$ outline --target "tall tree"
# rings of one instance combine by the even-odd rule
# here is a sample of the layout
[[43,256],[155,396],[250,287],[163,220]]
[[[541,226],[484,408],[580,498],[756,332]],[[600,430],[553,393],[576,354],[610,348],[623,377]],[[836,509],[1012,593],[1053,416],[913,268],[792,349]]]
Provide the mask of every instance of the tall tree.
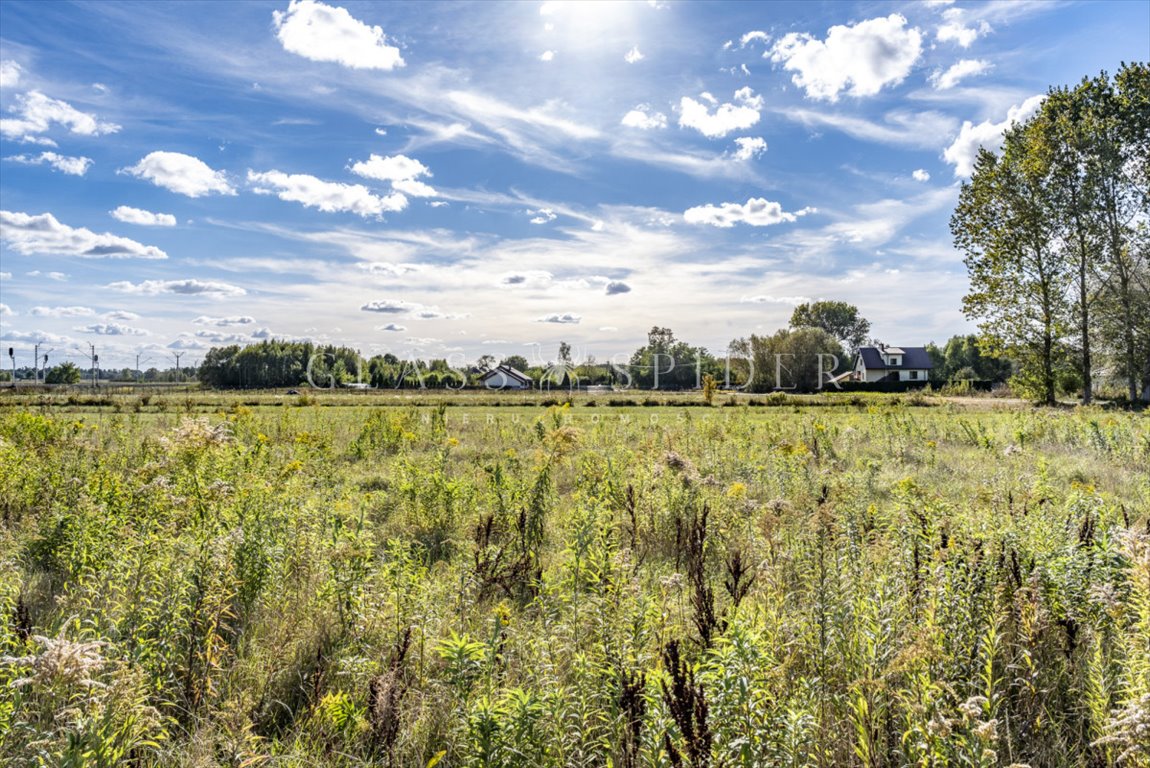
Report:
[[1055,224],[1051,223],[1051,165],[1032,124],[1011,127],[1007,132],[1001,158],[981,148],[970,181],[963,184],[951,224],[956,246],[964,252],[971,286],[962,306],[967,317],[980,319],[980,344],[989,354],[1010,356],[1020,363],[1013,382],[1022,393],[1050,404],[1056,402],[1058,376],[1068,351],[1064,341],[1069,326],[1070,308],[1067,300],[1068,276],[1065,262],[1061,257]]
[[806,327],[821,328],[846,347],[848,352],[852,354],[866,342],[870,329],[870,322],[860,315],[857,307],[842,301],[818,301],[798,305],[793,312],[790,321],[790,326],[795,329]]

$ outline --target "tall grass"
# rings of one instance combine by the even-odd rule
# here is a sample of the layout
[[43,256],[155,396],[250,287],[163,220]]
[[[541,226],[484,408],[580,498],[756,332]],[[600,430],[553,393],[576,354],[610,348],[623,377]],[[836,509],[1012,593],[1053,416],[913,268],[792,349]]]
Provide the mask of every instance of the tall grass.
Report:
[[1077,766],[1150,764],[1150,426],[1139,416],[1098,411],[923,409],[872,399],[847,408],[624,408],[262,407],[223,403],[211,414],[177,409],[93,413],[8,409],[0,418],[0,753],[12,766],[692,766]]

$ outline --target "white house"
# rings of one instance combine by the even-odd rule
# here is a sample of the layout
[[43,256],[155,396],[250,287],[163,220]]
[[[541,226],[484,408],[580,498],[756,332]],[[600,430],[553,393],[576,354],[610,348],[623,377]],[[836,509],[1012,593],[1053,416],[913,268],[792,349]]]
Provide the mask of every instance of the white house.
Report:
[[524,390],[531,389],[535,383],[530,377],[514,368],[504,365],[500,365],[483,374],[480,379],[484,386],[490,389],[503,390],[507,389],[514,390]]
[[919,381],[924,382],[928,380],[933,366],[931,359],[924,347],[900,347],[880,345],[863,347],[859,349],[852,378],[861,382]]

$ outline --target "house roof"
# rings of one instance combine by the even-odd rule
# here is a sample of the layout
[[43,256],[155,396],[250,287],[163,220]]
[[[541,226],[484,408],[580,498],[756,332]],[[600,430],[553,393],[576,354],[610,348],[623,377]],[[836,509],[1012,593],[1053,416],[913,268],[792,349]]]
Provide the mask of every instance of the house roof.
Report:
[[880,349],[876,347],[861,347],[858,352],[866,368],[871,369],[933,369],[933,364],[929,355],[924,347],[886,347],[886,353],[902,354],[903,359],[902,365],[896,366],[887,365],[884,360]]
[[534,383],[532,378],[526,374],[510,366],[504,365],[499,365],[480,376],[482,381],[486,381],[500,371],[509,378],[515,379],[524,383],[530,384]]

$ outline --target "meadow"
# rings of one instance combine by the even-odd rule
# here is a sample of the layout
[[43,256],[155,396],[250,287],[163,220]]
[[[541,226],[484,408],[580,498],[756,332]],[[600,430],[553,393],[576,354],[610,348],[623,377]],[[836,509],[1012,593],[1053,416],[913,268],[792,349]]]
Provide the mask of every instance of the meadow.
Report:
[[583,397],[570,405],[493,398],[451,401],[169,393],[160,397],[7,398],[0,412],[0,756],[10,766],[365,766],[462,767],[1067,766],[1150,766],[1150,424],[1143,414],[1089,408],[1044,409],[930,397],[764,398],[757,408],[735,398],[700,408],[699,396],[632,404]]

